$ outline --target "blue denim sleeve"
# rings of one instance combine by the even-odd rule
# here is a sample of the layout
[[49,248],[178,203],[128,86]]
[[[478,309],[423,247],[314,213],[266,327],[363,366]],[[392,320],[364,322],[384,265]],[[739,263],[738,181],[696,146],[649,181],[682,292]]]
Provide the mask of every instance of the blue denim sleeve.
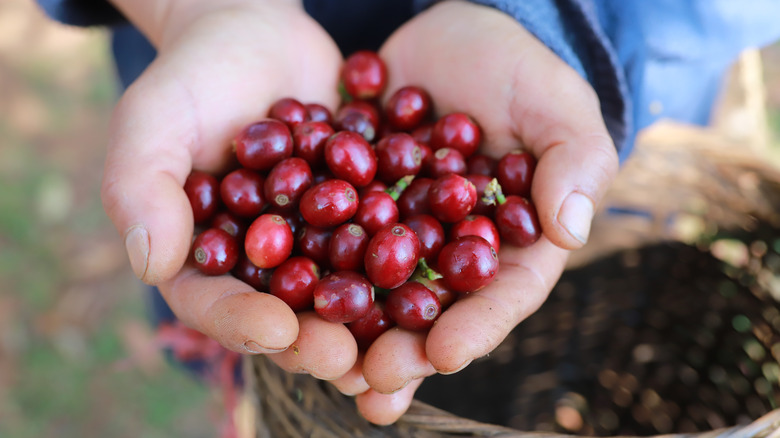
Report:
[[119,11],[114,8],[110,3],[105,0],[36,0],[45,13],[53,19],[69,25],[82,26],[111,25],[126,23],[126,20]]

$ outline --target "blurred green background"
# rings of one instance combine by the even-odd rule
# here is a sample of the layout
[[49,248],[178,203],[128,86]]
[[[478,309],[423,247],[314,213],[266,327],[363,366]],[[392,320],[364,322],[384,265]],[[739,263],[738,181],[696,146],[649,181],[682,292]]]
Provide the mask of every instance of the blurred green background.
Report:
[[110,60],[107,35],[102,29],[77,29],[50,22],[30,0],[3,0],[0,4],[0,437],[214,437],[223,412],[218,395],[163,360],[146,319],[144,291],[129,269],[120,239],[101,208],[99,192],[110,111],[117,97],[113,67]]
[[[210,390],[164,360],[146,319],[144,291],[129,269],[119,237],[101,209],[99,192],[110,111],[117,97],[106,32],[100,29],[76,29],[48,21],[31,0],[2,0],[0,10],[0,437],[214,437],[224,414],[219,393]],[[774,46],[763,52],[770,143],[776,145],[780,126],[780,50]]]

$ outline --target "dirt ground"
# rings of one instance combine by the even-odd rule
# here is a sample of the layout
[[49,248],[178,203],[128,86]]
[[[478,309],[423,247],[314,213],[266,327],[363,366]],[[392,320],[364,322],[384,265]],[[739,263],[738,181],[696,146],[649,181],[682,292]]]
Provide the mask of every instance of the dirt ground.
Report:
[[[0,436],[5,437],[213,437],[222,414],[219,396],[164,360],[156,345],[146,319],[143,289],[130,271],[120,239],[101,208],[99,193],[109,113],[117,97],[106,32],[99,29],[74,29],[51,22],[28,0],[5,0],[0,3],[0,345]],[[780,114],[780,50],[773,48],[763,52],[771,148],[776,146]]]

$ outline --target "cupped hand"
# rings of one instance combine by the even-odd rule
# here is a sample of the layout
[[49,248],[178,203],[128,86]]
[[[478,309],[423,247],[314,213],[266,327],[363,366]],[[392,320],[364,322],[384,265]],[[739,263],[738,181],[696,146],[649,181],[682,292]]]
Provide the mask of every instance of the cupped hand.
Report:
[[[355,341],[343,325],[337,325],[296,314],[275,296],[258,292],[232,276],[204,277],[187,260],[194,228],[192,213],[182,185],[193,168],[218,174],[234,164],[230,141],[244,126],[265,117],[271,104],[281,97],[293,97],[305,102],[318,102],[334,110],[338,102],[337,86],[342,57],[329,36],[304,11],[299,2],[276,0],[261,2],[249,1],[115,0],[115,4],[146,34],[158,50],[158,57],[122,97],[114,112],[102,191],[105,209],[125,240],[133,272],[146,283],[157,285],[175,314],[187,325],[208,335],[229,349],[242,353],[282,352],[295,342],[296,355],[278,354],[273,357],[286,370],[311,373],[324,378],[336,378],[352,368],[357,352]],[[329,346],[334,354],[314,357],[313,351]]]
[[[472,115],[483,128],[483,152],[496,158],[519,147],[531,152],[538,160],[531,195],[539,214],[544,236],[536,243],[524,249],[501,245],[499,273],[492,284],[459,300],[443,313],[427,336],[396,329],[382,335],[367,351],[362,363],[362,374],[370,389],[357,397],[358,408],[369,421],[384,424],[395,421],[408,407],[414,391],[422,378],[437,372],[444,374],[454,373],[496,348],[515,326],[539,308],[562,273],[570,250],[579,248],[586,242],[593,213],[617,171],[618,161],[614,145],[604,125],[597,96],[586,81],[513,19],[497,10],[460,1],[440,2],[393,33],[379,53],[388,65],[389,84],[386,95],[405,85],[420,85],[431,94],[438,115],[459,111]],[[393,396],[397,404],[375,403]]]

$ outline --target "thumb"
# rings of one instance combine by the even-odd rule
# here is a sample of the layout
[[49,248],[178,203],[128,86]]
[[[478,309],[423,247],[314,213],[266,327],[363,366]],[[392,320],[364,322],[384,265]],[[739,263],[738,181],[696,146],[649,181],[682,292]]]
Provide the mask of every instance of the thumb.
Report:
[[[189,107],[181,102],[186,99],[185,93],[174,86],[150,86],[149,81],[140,80],[127,90],[115,109],[112,119],[108,153],[105,164],[101,195],[105,211],[123,237],[133,272],[146,283],[155,284],[171,278],[181,269],[187,258],[193,232],[192,212],[183,185],[192,165],[190,147],[196,140],[196,132],[187,113],[179,110]],[[153,95],[154,99],[144,98]]]

